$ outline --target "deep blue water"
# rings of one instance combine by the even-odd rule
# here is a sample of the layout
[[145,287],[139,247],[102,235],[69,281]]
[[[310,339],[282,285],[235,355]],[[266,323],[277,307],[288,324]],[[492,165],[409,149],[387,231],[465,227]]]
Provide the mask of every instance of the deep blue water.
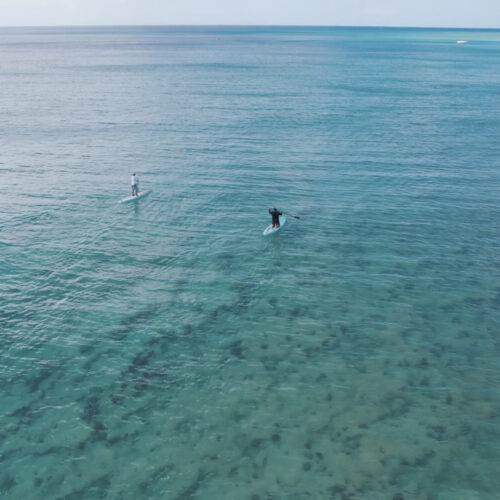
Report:
[[[359,28],[125,27],[121,28],[0,28],[0,173],[4,183],[0,206],[0,311],[1,331],[0,496],[7,498],[332,499],[496,499],[500,490],[500,201],[500,31]],[[290,214],[285,228],[270,238],[262,237],[272,205]],[[151,196],[128,206],[118,202],[129,194],[129,176],[134,170]]]

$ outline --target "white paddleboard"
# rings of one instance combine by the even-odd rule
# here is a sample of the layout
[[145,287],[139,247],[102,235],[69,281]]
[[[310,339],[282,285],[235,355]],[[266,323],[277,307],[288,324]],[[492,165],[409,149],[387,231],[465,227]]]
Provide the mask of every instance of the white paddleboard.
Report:
[[151,192],[151,190],[148,190],[144,191],[140,191],[137,196],[130,196],[121,200],[120,203],[125,203],[138,200],[139,199],[148,196]]
[[276,233],[278,231],[285,225],[286,221],[286,217],[282,216],[279,217],[280,225],[278,228],[273,228],[272,225],[270,225],[264,230],[263,235],[266,236]]

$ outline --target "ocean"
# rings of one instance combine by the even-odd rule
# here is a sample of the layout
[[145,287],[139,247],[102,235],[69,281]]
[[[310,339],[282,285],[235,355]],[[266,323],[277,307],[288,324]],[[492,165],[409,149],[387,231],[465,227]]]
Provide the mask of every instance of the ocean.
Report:
[[[0,497],[8,499],[204,499],[478,500],[499,498],[500,478],[500,30],[283,27],[86,27],[78,28],[0,28],[0,170],[4,192],[0,199],[0,381]],[[287,224],[274,236],[262,237],[273,206],[287,214]],[[131,172],[152,195],[131,204],[118,203],[130,193]]]

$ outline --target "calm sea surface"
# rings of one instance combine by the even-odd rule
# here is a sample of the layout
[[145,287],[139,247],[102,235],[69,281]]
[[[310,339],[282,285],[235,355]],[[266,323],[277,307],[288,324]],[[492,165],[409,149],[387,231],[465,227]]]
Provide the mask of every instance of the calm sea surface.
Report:
[[[0,497],[10,499],[336,499],[459,500],[499,498],[500,482],[500,31],[310,28],[155,28],[0,29],[0,172],[3,190],[0,200]],[[262,235],[273,205],[293,216],[279,233],[266,239]],[[129,191],[131,171],[152,195],[131,205],[118,203]]]

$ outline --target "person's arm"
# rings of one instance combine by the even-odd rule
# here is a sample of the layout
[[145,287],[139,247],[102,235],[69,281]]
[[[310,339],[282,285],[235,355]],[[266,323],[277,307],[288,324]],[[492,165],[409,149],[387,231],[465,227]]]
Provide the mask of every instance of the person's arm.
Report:
[[272,212],[270,207],[268,210],[268,213],[272,215]]

